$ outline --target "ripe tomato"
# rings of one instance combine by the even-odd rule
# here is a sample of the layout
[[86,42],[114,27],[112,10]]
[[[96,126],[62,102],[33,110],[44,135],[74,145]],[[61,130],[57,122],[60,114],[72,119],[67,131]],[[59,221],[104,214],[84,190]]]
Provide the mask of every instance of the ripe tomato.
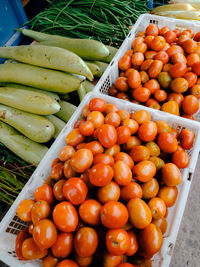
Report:
[[23,257],[22,252],[22,245],[24,241],[25,240],[29,238],[30,236],[27,228],[26,228],[21,231],[19,233],[16,238],[15,243],[15,251],[18,258],[18,259],[22,260],[26,260],[27,259]]
[[[149,67],[150,67],[154,60],[151,58],[147,58],[142,64],[140,68],[141,71],[148,71]],[[156,53],[156,52],[152,54],[154,55],[158,53]],[[147,54],[148,57],[151,57],[149,56],[151,55]],[[147,51],[146,53],[150,52],[151,51]]]
[[123,125],[121,126],[126,126],[130,128],[131,132],[131,135],[135,134],[137,131],[139,127],[138,123],[134,120],[132,119],[123,119],[121,124]]
[[147,143],[146,144],[146,148],[150,149],[149,150],[150,156],[159,156],[160,154],[160,149],[158,145],[154,142],[149,142]]
[[141,83],[146,83],[149,79],[149,77],[146,71],[140,71],[141,81]]
[[26,259],[32,260],[35,259],[40,259],[44,257],[48,254],[48,249],[42,249],[37,246],[32,237],[30,238],[28,238],[23,242],[22,247],[22,256]]
[[196,96],[192,95],[188,95],[186,96],[185,96],[182,103],[182,107],[184,112],[185,113],[189,115],[191,115],[197,112],[199,108],[199,102]]
[[120,198],[124,201],[128,201],[133,198],[142,198],[142,190],[141,186],[137,183],[135,182],[131,182],[129,185],[121,187],[121,191]]
[[120,264],[122,257],[121,255],[113,255],[107,252],[104,254],[103,267],[115,267],[119,265],[117,264]]
[[178,116],[180,115],[179,108],[179,107],[176,101],[171,100],[166,102],[161,106],[161,110],[167,112]]
[[87,104],[83,107],[82,112],[83,117],[87,118],[86,117],[89,115],[90,112],[89,105]]
[[109,124],[105,124],[103,125],[99,128],[98,135],[98,139],[101,144],[105,147],[108,148],[112,147],[116,143],[117,139],[117,133],[115,129],[112,125]]
[[192,148],[195,136],[194,132],[191,132],[193,131],[187,129],[183,129],[180,134],[179,137],[181,146],[185,149],[188,150]]
[[59,153],[59,158],[61,161],[65,161],[69,159],[74,155],[75,151],[75,149],[71,146],[65,146],[63,147],[62,147]]
[[177,63],[175,64],[171,67],[169,71],[170,75],[174,78],[178,78],[184,76],[185,72],[186,74],[187,69],[187,65],[184,63]]
[[146,28],[145,32],[147,36],[148,35],[157,36],[159,34],[159,30],[158,26],[155,25],[155,24],[151,24]]
[[176,93],[183,93],[187,91],[188,89],[188,81],[184,78],[178,78],[174,79],[171,83],[171,90],[175,92]]
[[124,71],[130,68],[131,66],[131,57],[128,55],[123,55],[119,61],[118,64],[118,66],[120,70]]
[[100,221],[100,218],[101,204],[97,201],[93,199],[88,199],[81,204],[79,208],[79,212],[80,218],[81,218],[83,222],[85,222],[90,225],[98,225]]
[[166,212],[166,205],[163,199],[157,197],[153,197],[148,203],[148,205],[150,209],[152,214],[152,218],[154,219],[158,219],[164,217]]
[[186,40],[183,44],[183,47],[186,53],[191,54],[191,53],[195,53],[197,50],[197,42],[191,39]]
[[136,66],[140,66],[143,62],[144,60],[144,56],[143,53],[139,52],[137,52],[133,54],[131,59],[132,65],[138,67]]
[[185,56],[181,53],[175,53],[177,54],[173,54],[171,57],[171,60],[173,64],[180,63],[185,63],[186,65],[187,61],[187,60]]
[[105,151],[105,153],[110,155],[113,156],[119,152],[120,152],[120,145],[116,144],[110,148],[105,149],[104,153]]
[[137,37],[133,40],[132,44],[132,48],[135,48],[135,46],[144,42],[144,38],[142,37]]
[[177,37],[175,32],[168,30],[170,31],[167,31],[164,35],[164,37],[167,43],[171,43],[175,41],[176,37]]
[[148,70],[149,77],[152,78],[156,78],[162,70],[163,66],[163,62],[160,60],[154,60],[152,64],[150,66]]
[[39,221],[43,219],[45,219],[49,217],[50,217],[51,212],[51,208],[48,202],[43,200],[42,200],[35,202],[31,210],[31,219],[33,223],[34,224]]
[[133,265],[129,263],[125,262],[120,264],[116,267],[138,267],[138,265]]
[[149,98],[145,104],[146,106],[154,109],[160,110],[160,106],[157,100],[153,99],[154,98]]
[[55,224],[60,231],[67,232],[74,232],[78,224],[78,216],[77,212],[75,208],[70,202],[65,201],[60,203],[55,206],[52,214],[53,216],[53,220]]
[[33,232],[33,238],[37,246],[41,249],[50,248],[55,242],[57,238],[57,231],[56,227],[52,221],[48,219],[44,219],[39,221],[34,225]]
[[134,162],[140,162],[138,161],[148,160],[150,156],[150,152],[148,148],[145,146],[141,145],[137,145],[133,147],[130,152],[130,155]]
[[152,121],[148,121],[148,122],[141,123],[143,124],[139,127],[138,131],[138,135],[141,140],[145,142],[153,141],[156,137],[157,133],[157,127],[156,123]]
[[166,64],[165,66],[164,64],[163,70],[158,76],[158,81],[161,87],[161,88],[166,89],[168,89],[170,86],[172,79],[168,72],[169,70],[172,66],[171,64]]
[[93,228],[89,227],[83,227],[77,232],[74,238],[74,248],[79,257],[89,257],[93,255],[98,245],[98,236],[96,232]]
[[183,99],[184,99],[184,96],[180,93],[170,93],[168,96],[168,103],[169,101],[173,101],[177,102],[179,109],[181,107]]
[[111,112],[118,112],[119,110],[115,104],[107,104],[106,107],[106,111],[105,109],[104,114],[107,114]]
[[106,246],[109,253],[113,255],[121,255],[125,253],[126,253],[130,246],[130,238],[128,234],[125,230],[121,229],[110,229],[106,234]]
[[160,229],[156,225],[151,223],[145,228],[140,231],[139,236],[139,243],[143,251],[149,255],[153,255],[160,250],[162,243],[162,233]]
[[73,177],[66,181],[63,187],[63,193],[64,197],[74,205],[78,205],[85,201],[88,191],[88,189],[86,185],[82,179],[77,177]]
[[95,98],[91,99],[89,103],[89,107],[90,111],[95,111],[104,112],[106,108],[106,101],[101,98]]
[[130,230],[129,232],[128,230],[128,234],[130,239],[130,246],[126,253],[127,256],[133,256],[137,251],[139,247],[138,240],[136,234],[134,230]]
[[110,165],[101,163],[99,163],[95,165],[91,168],[89,175],[90,183],[96,186],[104,186],[110,183],[113,177],[114,173],[112,167]]
[[172,162],[179,168],[186,168],[188,166],[189,162],[189,158],[188,154],[184,151],[177,151],[173,154],[172,158]]
[[157,101],[162,102],[166,100],[167,99],[167,95],[166,91],[162,90],[158,90],[154,93],[154,97]]
[[126,77],[118,77],[115,83],[115,87],[118,88],[116,89],[122,92],[124,92],[128,91],[128,81]]
[[114,179],[116,183],[122,186],[129,185],[132,179],[132,174],[131,169],[124,161],[120,160],[118,160],[118,162],[117,160],[113,166],[114,174]]
[[[191,53],[193,54],[189,54],[186,59],[187,59],[187,63],[188,67],[192,67],[194,73],[195,72],[197,71],[198,73],[198,68],[200,60],[199,54],[195,53]],[[193,66],[196,62],[197,64],[195,68],[195,65],[193,69]]]
[[152,224],[154,224],[158,227],[159,227],[163,235],[166,231],[167,229],[167,220],[164,218],[160,218],[158,219],[154,219],[152,220]]
[[134,163],[131,157],[126,153],[122,152],[118,152],[114,157],[115,162],[116,161],[120,160],[124,162],[132,169],[132,168],[134,165]]
[[56,180],[57,180],[63,177],[63,163],[61,162],[59,162],[53,166],[51,172],[51,178],[55,179]]
[[131,131],[129,127],[125,126],[120,126],[116,128],[117,138],[117,144],[121,145],[122,144],[123,144],[127,142],[131,135]]
[[151,115],[145,110],[141,110],[137,111],[131,114],[131,119],[133,119],[137,121],[139,125],[140,124],[141,125],[142,123],[147,122],[151,120]]
[[118,114],[120,117],[121,121],[125,119],[129,119],[130,117],[130,113],[128,111],[124,110],[120,110],[119,112],[118,110]]
[[147,50],[147,48],[148,48],[146,43],[141,43],[137,45],[136,45],[133,50],[134,54],[136,52],[140,52],[144,54]]
[[158,137],[157,142],[159,146],[163,152],[168,154],[170,153],[174,153],[177,149],[178,143],[176,138],[171,133],[167,132],[163,132],[158,135]]
[[99,154],[94,157],[93,164],[95,165],[99,163],[107,164],[111,166],[114,164],[114,159],[111,155],[103,153],[101,154]]
[[146,199],[150,199],[156,196],[159,190],[159,185],[156,179],[154,178],[153,178],[149,181],[141,184],[142,194],[142,198]]
[[54,256],[58,258],[67,258],[68,255],[72,252],[73,246],[73,234],[71,233],[66,233],[60,232],[58,235],[56,240],[51,249]]
[[163,199],[167,207],[171,207],[175,204],[178,193],[178,191],[176,187],[177,186],[164,186],[160,188],[158,195],[159,198]]
[[119,92],[116,96],[117,98],[129,101],[129,97],[128,94],[121,92]]
[[42,259],[42,266],[45,267],[56,267],[58,265],[58,261],[60,261],[55,257],[53,257],[50,253],[48,256]]
[[114,112],[111,112],[107,114],[105,118],[105,124],[109,124],[116,128],[117,127],[120,125],[121,121],[121,119],[118,113]]
[[72,168],[73,168],[75,172],[81,173],[88,169],[92,165],[93,159],[93,155],[91,151],[91,150],[83,148],[75,152],[73,156],[71,157],[70,164]]
[[139,138],[135,136],[131,136],[127,142],[126,143],[125,145],[124,143],[124,148],[126,151],[130,151],[134,146],[139,145],[142,143],[140,139]]
[[77,173],[75,171],[71,166],[70,161],[70,159],[68,160],[64,163],[63,171],[65,178],[68,178],[75,177]]
[[162,27],[159,31],[159,35],[164,35],[166,32],[170,30],[168,26],[164,26],[166,27]]
[[194,95],[198,100],[200,97],[200,85],[198,84],[197,84],[193,86],[192,87],[190,90],[191,94]]
[[150,95],[150,90],[148,88],[140,87],[141,88],[136,88],[133,92],[132,94],[134,99],[140,102],[146,102],[148,99]]
[[110,87],[108,93],[108,94],[112,96],[116,96],[118,92],[118,91],[114,85]]
[[171,56],[172,58],[172,55],[179,53],[185,54],[184,53],[184,51],[182,47],[178,45],[173,45],[169,47],[166,51],[170,58]]
[[134,166],[133,169],[133,177],[138,180],[142,182],[147,182],[153,178],[156,172],[156,167],[154,163],[152,161],[148,160],[143,160],[145,161],[141,161]]
[[150,159],[149,160],[153,162],[155,165],[157,170],[159,170],[163,167],[165,163],[161,158],[157,157],[150,157]]
[[116,182],[112,181],[107,185],[105,186],[100,188],[97,193],[97,197],[99,201],[103,204],[104,204],[109,201],[113,200],[114,201],[118,201],[118,200],[120,196],[120,188]]
[[80,132],[85,136],[89,136],[93,134],[94,130],[94,126],[92,122],[90,121],[84,121],[84,123],[83,121],[79,127]]
[[[91,121],[93,124],[95,128],[96,129],[100,127],[104,124],[104,117],[102,113],[98,111],[92,111],[87,117],[87,121]],[[81,143],[83,141],[82,139]]]
[[153,39],[150,44],[151,49],[155,51],[161,51],[164,47],[166,43],[165,38],[161,36],[157,36],[154,38]]
[[78,267],[78,266],[74,261],[69,259],[66,259],[64,260],[60,262],[59,262],[57,266],[60,267]]
[[138,88],[140,86],[141,82],[141,78],[139,72],[137,70],[133,69],[128,75],[128,84],[130,88]]
[[[102,145],[97,141],[92,141],[88,143],[86,143],[84,148],[88,149],[92,152],[93,156],[94,156],[103,152],[104,149]],[[100,129],[99,127],[98,131]]]
[[121,227],[127,223],[128,219],[128,213],[127,209],[121,202],[115,201],[110,201],[106,203],[105,203],[103,207],[101,209],[101,223],[106,227],[112,229],[116,229]]
[[46,184],[43,185],[39,187],[35,190],[34,195],[36,201],[43,200],[47,201],[50,205],[52,204],[54,200],[52,187]]
[[152,217],[150,209],[148,206],[142,199],[138,198],[133,198],[128,202],[127,207],[129,214],[129,219],[132,225],[138,229],[142,229],[146,227],[151,223]]
[[63,186],[66,181],[65,179],[62,179],[60,180],[54,185],[53,190],[54,197],[60,202],[65,200],[65,198],[63,194]]
[[22,220],[26,222],[28,222],[32,220],[31,217],[31,211],[33,206],[35,202],[34,200],[30,199],[26,199],[22,201],[21,201],[17,208],[17,216]]
[[75,255],[75,260],[77,264],[81,267],[86,267],[90,265],[93,259],[93,256],[87,257],[82,258],[84,257],[79,257],[76,253]]
[[181,174],[179,170],[175,164],[171,163],[166,163],[162,169],[162,179],[164,183],[168,186],[178,186],[176,185],[180,184],[181,180]]
[[[74,147],[75,146],[84,141],[85,137],[83,134],[82,135],[80,131],[77,127],[76,129],[74,129],[67,135],[66,140],[66,144]],[[88,116],[90,116],[89,114]]]

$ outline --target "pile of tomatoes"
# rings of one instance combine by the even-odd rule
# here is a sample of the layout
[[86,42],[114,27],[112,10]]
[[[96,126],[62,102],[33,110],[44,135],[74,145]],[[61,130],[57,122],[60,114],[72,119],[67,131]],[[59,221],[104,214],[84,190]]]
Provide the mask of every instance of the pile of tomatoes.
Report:
[[144,32],[140,32],[137,37],[133,40],[131,49],[126,52],[121,58],[118,64],[120,72],[115,84],[109,90],[109,94],[116,97],[149,107],[185,117],[185,118],[194,119],[193,115],[199,110],[200,86],[200,78],[197,77],[200,75],[200,31],[194,37],[194,33],[190,28],[182,31],[179,29],[171,30],[166,26],[160,29],[154,24],[150,24]]
[[20,219],[26,222],[31,222],[30,226],[19,233],[16,239],[16,254],[20,260],[42,259],[43,267],[57,266],[62,267],[93,266],[116,267],[151,266],[151,257],[160,250],[164,233],[166,233],[168,208],[174,206],[178,192],[177,186],[181,183],[181,168],[187,167],[189,163],[189,157],[186,151],[192,148],[195,136],[194,132],[183,128],[179,132],[163,120],[152,121],[149,113],[143,109],[132,114],[125,110],[119,110],[115,104],[107,104],[102,98],[93,98],[82,110],[82,118],[76,122],[73,129],[66,137],[66,145],[60,150],[58,158],[54,159],[51,166],[51,176],[47,178],[44,184],[36,189],[34,193],[34,199],[24,199],[17,208],[17,214]]

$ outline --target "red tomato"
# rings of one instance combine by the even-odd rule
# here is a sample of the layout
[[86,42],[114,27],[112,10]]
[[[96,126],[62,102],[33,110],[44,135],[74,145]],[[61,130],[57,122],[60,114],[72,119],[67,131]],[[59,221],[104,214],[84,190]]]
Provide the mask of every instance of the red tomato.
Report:
[[133,256],[137,251],[139,247],[139,246],[136,234],[134,231],[135,230],[131,230],[127,232],[129,233],[128,234],[130,239],[130,246],[126,253],[127,256]]
[[112,167],[110,165],[101,163],[99,163],[95,165],[91,168],[89,175],[90,183],[96,186],[104,186],[110,183],[113,177],[114,173]]
[[16,238],[15,245],[15,250],[17,257],[21,260],[25,260],[27,259],[23,257],[22,252],[22,245],[24,241],[25,240],[30,236],[27,228],[26,228],[21,231],[19,233]]
[[117,134],[115,129],[112,125],[108,124],[105,124],[101,126],[98,132],[98,139],[99,141],[104,147],[109,148],[111,147],[116,143],[117,139]]
[[127,252],[130,246],[130,238],[128,234],[125,230],[121,229],[112,229],[108,231],[106,235],[106,246],[109,253],[113,255],[121,255]]
[[81,219],[85,222],[90,225],[98,225],[100,221],[100,216],[101,204],[97,201],[93,199],[88,199],[81,204],[79,208],[79,214]]
[[60,262],[59,262],[57,266],[60,267],[78,267],[78,266],[74,261],[69,259],[66,259],[64,260]]
[[68,255],[72,252],[73,246],[73,234],[71,233],[66,233],[60,232],[57,237],[56,241],[53,245],[51,249],[54,256],[58,258],[67,258]]
[[105,100],[104,100],[100,98],[93,98],[91,101],[90,99],[89,106],[90,111],[97,111],[104,112],[106,108],[106,104]]
[[100,188],[97,193],[97,197],[100,202],[104,204],[105,203],[112,200],[114,201],[118,201],[118,200],[120,196],[120,188],[118,184],[113,181],[112,181],[107,185],[105,186]]
[[91,151],[91,150],[83,148],[75,152],[70,161],[71,166],[76,172],[81,173],[88,169],[92,165],[93,159],[93,155]]
[[26,259],[32,260],[33,259],[40,259],[44,257],[48,254],[48,249],[40,249],[36,244],[33,239],[34,238],[28,238],[23,242],[22,247],[22,256]]
[[46,184],[43,184],[43,185],[39,187],[35,190],[34,195],[36,201],[43,200],[47,201],[50,205],[52,204],[54,200],[53,196],[53,192],[52,187]]

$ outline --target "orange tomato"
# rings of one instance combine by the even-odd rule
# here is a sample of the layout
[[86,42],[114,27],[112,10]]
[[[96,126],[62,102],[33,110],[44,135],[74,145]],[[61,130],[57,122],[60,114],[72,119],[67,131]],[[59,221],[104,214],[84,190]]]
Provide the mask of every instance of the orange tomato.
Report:
[[137,52],[133,54],[131,60],[133,67],[138,66],[139,66],[143,63],[144,59],[144,57],[143,53],[139,52]]
[[95,98],[91,99],[89,103],[89,107],[90,111],[95,111],[104,112],[106,108],[106,101],[101,98]]
[[82,267],[86,267],[90,265],[93,259],[93,256],[87,257],[82,258],[84,257],[79,257],[76,253],[75,255],[75,260],[78,265]]
[[[67,135],[66,140],[66,144],[74,147],[75,146],[84,141],[85,138],[84,135],[83,136],[78,128],[77,128],[75,129],[74,129]],[[90,114],[87,116],[90,116],[91,112]]]
[[87,118],[86,117],[89,115],[90,112],[89,105],[87,104],[83,107],[82,112],[83,117]]
[[93,155],[91,151],[91,150],[83,148],[75,152],[73,156],[71,157],[70,164],[72,168],[73,168],[75,172],[81,173],[88,169],[92,165],[93,159]]
[[159,31],[159,35],[164,35],[166,32],[170,30],[168,26],[164,26],[166,27],[162,27]]
[[104,150],[103,146],[97,141],[92,141],[90,142],[86,144],[85,144],[84,148],[90,150],[92,152],[93,156],[97,155],[103,152]]
[[159,227],[163,235],[166,231],[167,229],[167,220],[164,218],[160,218],[158,219],[154,219],[152,220],[152,224],[154,224],[158,227]]
[[153,197],[148,203],[148,205],[150,209],[152,214],[152,218],[155,219],[163,218],[165,216],[166,210],[166,205],[163,199],[157,197]]
[[125,126],[120,126],[116,128],[117,138],[117,144],[121,145],[122,144],[123,144],[127,142],[131,135],[131,131],[129,127]]
[[148,48],[146,43],[141,43],[137,45],[136,45],[133,50],[134,53],[137,52],[145,53],[147,51],[147,47]]
[[162,70],[163,66],[163,62],[160,60],[154,60],[152,64],[150,66],[148,70],[149,77],[152,78],[156,78]]
[[156,196],[159,190],[159,185],[156,179],[154,178],[153,178],[147,182],[141,184],[142,192],[142,198],[147,199],[148,199],[152,198]]
[[111,147],[116,143],[117,139],[117,133],[115,129],[112,125],[108,124],[105,124],[101,126],[98,132],[98,139],[99,141],[104,147],[109,148]]
[[171,207],[175,204],[178,193],[178,191],[176,187],[174,186],[164,186],[160,188],[158,195],[159,198],[163,199],[167,207]]
[[164,51],[162,51],[158,52],[155,56],[156,61],[157,60],[160,60],[164,63],[162,64],[167,64],[169,60],[169,58],[168,54]]
[[172,91],[174,91],[176,93],[183,93],[187,91],[188,87],[188,81],[184,78],[177,78],[173,80],[172,79],[171,86]]
[[74,232],[78,224],[78,220],[79,220],[77,212],[75,208],[70,202],[65,201],[56,205],[53,210],[52,217],[53,215],[53,220],[56,226],[60,231],[65,232]]
[[53,166],[51,172],[51,177],[56,180],[57,180],[63,177],[63,163],[61,162],[59,162]]
[[131,67],[131,57],[128,55],[123,55],[119,61],[118,64],[118,66],[120,70],[125,71],[129,68]]
[[152,217],[150,209],[148,206],[142,199],[138,198],[134,198],[128,201],[127,207],[129,214],[129,219],[132,225],[138,229],[142,229],[146,227],[151,223]]
[[115,162],[113,166],[114,174],[114,179],[117,184],[124,186],[130,184],[132,179],[132,173],[130,168],[124,161],[120,160],[119,160]]
[[94,199],[88,199],[81,204],[79,208],[79,214],[81,219],[85,222],[90,225],[98,225],[100,221],[100,217],[101,205],[99,202]]
[[118,114],[115,112],[111,112],[107,114],[105,118],[105,123],[108,124],[109,124],[116,128],[117,127],[119,126],[121,122],[121,118],[120,118],[119,114]]
[[141,145],[137,145],[133,147],[130,152],[130,155],[134,162],[140,162],[138,161],[148,160],[150,156],[150,152],[148,148],[145,146]]
[[[200,58],[198,54],[196,53],[191,53],[193,54],[189,54],[187,57],[187,64],[189,67],[193,67],[194,64],[199,62],[200,60]],[[196,68],[198,72],[198,68],[196,66]],[[197,66],[199,65],[198,63]]]
[[92,122],[90,121],[84,121],[84,123],[83,121],[79,127],[81,133],[85,136],[89,136],[93,134],[94,130],[94,126]]
[[160,133],[158,137],[157,142],[159,146],[163,152],[168,154],[173,153],[177,150],[178,144],[177,140],[171,133],[167,132],[163,132],[161,133]]
[[74,155],[75,151],[75,149],[71,146],[65,146],[63,147],[62,147],[59,153],[59,158],[61,161],[65,161],[69,159]]
[[108,230],[106,234],[106,246],[109,253],[116,256],[121,255],[127,252],[130,246],[130,238],[128,234],[125,230],[121,229],[110,229],[112,230]]
[[119,161],[120,160],[124,162],[132,169],[132,168],[134,165],[134,163],[131,157],[126,153],[122,152],[118,152],[114,157],[115,162],[116,161]]
[[141,140],[145,142],[153,141],[156,137],[157,133],[157,127],[156,123],[152,121],[150,121],[142,123],[138,130],[138,135]]
[[155,51],[161,51],[164,47],[166,42],[164,37],[160,36],[155,36],[155,39],[154,37],[150,44],[151,49]]
[[120,152],[120,145],[116,144],[110,148],[105,149],[104,153],[105,151],[105,153],[110,155],[113,156],[119,152]]
[[169,71],[170,75],[174,78],[178,78],[183,76],[186,73],[187,69],[187,65],[184,63],[179,63],[181,62],[174,64],[170,69]]
[[150,160],[151,161],[155,164],[156,168],[156,170],[159,170],[163,167],[165,163],[161,158],[157,157],[150,157],[149,161]]
[[103,205],[101,209],[101,223],[106,227],[110,229],[115,229],[120,228],[127,223],[128,219],[128,211],[126,207],[120,202],[116,201],[109,201]]
[[200,97],[200,85],[198,84],[195,85],[190,89],[190,93],[196,97],[198,100]]
[[144,41],[147,45],[150,49],[150,45],[152,41],[155,37],[156,36],[153,36],[149,35],[145,37]]
[[168,96],[168,103],[169,101],[173,101],[177,102],[179,109],[181,107],[183,99],[184,99],[184,96],[180,93],[170,93]]
[[154,142],[148,142],[147,144],[146,142],[146,146],[149,150],[150,154],[150,156],[159,156],[160,154],[160,149],[158,145]]
[[37,246],[32,237],[30,238],[25,239],[22,245],[22,256],[26,259],[32,260],[35,259],[40,259],[44,257],[48,254],[48,249],[41,249]]
[[134,120],[132,119],[123,119],[121,124],[123,125],[121,126],[125,126],[130,127],[128,128],[132,131],[131,132],[132,135],[136,133],[139,127],[138,123]]
[[[102,113],[98,111],[92,111],[87,117],[87,121],[91,121],[93,124],[95,128],[96,129],[100,127],[104,124],[104,117]],[[84,138],[83,140],[80,141],[83,142]],[[77,145],[76,143],[75,145]],[[106,107],[107,109],[107,106]]]
[[150,79],[149,81],[144,84],[144,87],[149,89],[151,94],[153,94],[158,90],[160,89],[160,85],[156,79]]
[[157,36],[159,34],[159,30],[158,26],[155,25],[155,24],[151,24],[146,28],[145,32],[147,36],[148,35]]
[[58,258],[67,258],[68,255],[72,252],[73,246],[73,234],[71,233],[66,233],[60,232],[57,237],[56,241],[53,245],[51,249],[54,256]]
[[145,104],[146,106],[154,109],[160,110],[160,106],[157,100],[153,99],[154,98],[149,98]]
[[151,115],[145,110],[141,110],[137,111],[131,114],[131,119],[133,119],[137,121],[139,125],[140,124],[143,124],[141,123],[147,122],[151,120]]
[[183,44],[183,47],[186,53],[191,54],[191,53],[195,53],[197,50],[197,42],[191,39],[186,40]]
[[185,96],[182,102],[182,106],[184,113],[188,114],[189,115],[193,114],[197,112],[199,108],[199,102],[196,96],[192,95],[188,95],[186,96]]
[[89,175],[90,183],[96,186],[104,186],[110,183],[113,177],[114,173],[114,172],[111,166],[107,164],[99,163],[95,165],[91,168]]
[[182,47],[178,45],[173,45],[169,47],[166,51],[169,56],[170,57],[175,54],[177,53],[181,53],[184,54],[184,51]]
[[50,205],[52,204],[54,200],[52,187],[46,184],[43,184],[43,185],[39,187],[35,190],[34,195],[36,201],[43,200],[47,201]]
[[179,136],[181,147],[187,150],[188,150],[192,148],[195,136],[194,132],[190,130],[186,129],[183,129],[180,134]]
[[141,83],[146,83],[149,79],[149,77],[146,71],[140,71]]
[[[116,96],[118,92],[118,91],[114,85],[110,87],[108,93],[108,94],[112,96]],[[120,75],[120,77],[121,77],[121,76]]]
[[185,63],[186,65],[187,61],[187,60],[185,56],[181,53],[177,53],[175,54],[174,54],[171,56],[171,60],[173,64],[181,63]]
[[180,115],[179,108],[179,107],[176,101],[172,100],[166,102],[161,106],[161,110],[167,112],[178,116]]
[[71,167],[70,160],[67,160],[64,164],[63,171],[65,178],[68,178],[75,177],[77,173],[76,174],[75,170]]
[[29,238],[30,236],[27,228],[25,228],[21,231],[20,231],[16,238],[15,243],[15,251],[18,258],[18,259],[22,260],[26,260],[22,254],[22,245],[24,241],[25,240]]
[[109,184],[103,187],[99,188],[98,192],[97,193],[97,197],[100,202],[104,204],[109,201],[113,200],[114,201],[118,201],[118,200],[120,196],[120,188],[118,184],[113,181],[112,180]]
[[113,255],[107,252],[104,254],[104,258],[103,267],[114,267],[119,265],[117,264],[120,264],[122,257],[121,255],[115,256],[117,255]]
[[79,257],[89,257],[93,255],[97,248],[98,244],[98,237],[97,233],[93,228],[89,227],[82,227],[76,234],[74,238],[74,248]]
[[141,142],[139,138],[135,136],[131,136],[124,146],[126,151],[130,151],[134,146],[142,144],[141,143]]
[[78,267],[78,266],[74,261],[69,259],[65,259],[65,260],[59,262],[57,266],[60,267]]
[[167,43],[171,43],[175,41],[176,37],[177,37],[175,32],[168,30],[170,31],[167,31],[164,35],[164,37]]
[[115,83],[115,86],[119,91],[124,92],[128,91],[129,87],[128,86],[128,79],[125,77],[121,77],[117,78],[117,79]]
[[55,198],[60,202],[65,200],[65,198],[63,194],[63,186],[66,180],[65,179],[61,179],[54,185],[53,189],[53,193]]
[[104,114],[107,114],[111,112],[118,112],[119,110],[116,105],[112,104],[108,104],[107,103],[106,108],[104,112]]
[[174,151],[172,158],[172,162],[179,168],[186,168],[188,166],[189,162],[189,158],[188,154],[184,151],[176,151],[175,153]]
[[41,200],[36,202],[35,202],[33,206],[32,205],[31,214],[31,219],[33,223],[34,224],[39,221],[43,219],[45,219],[49,217],[50,217],[51,213],[51,208],[48,202],[43,200]]
[[128,75],[128,84],[130,88],[137,88],[139,87],[141,83],[141,79],[140,75],[138,71],[133,69]]
[[162,90],[158,90],[154,93],[154,97],[157,101],[162,102],[166,100],[167,99],[167,95],[166,91]]
[[31,215],[31,211],[33,206],[35,202],[34,200],[30,199],[26,199],[22,201],[21,201],[17,208],[17,216],[22,220],[26,222],[28,222],[32,220]]
[[56,267],[58,263],[59,260],[55,257],[53,257],[50,253],[48,256],[42,259],[42,266],[45,267]]
[[142,37],[137,37],[133,40],[132,44],[132,48],[136,48],[134,47],[137,46],[139,44],[143,43],[144,42],[144,38]]
[[156,167],[154,163],[152,161],[148,160],[144,160],[136,164],[133,168],[133,177],[138,180],[142,182],[147,182],[153,178],[156,172]]
[[148,99],[150,95],[150,90],[148,88],[140,87],[141,88],[136,88],[133,92],[132,94],[134,99],[140,102],[146,102]]
[[133,256],[138,250],[139,246],[137,236],[135,232],[133,231],[135,230],[131,230],[127,232],[129,233],[128,234],[130,239],[130,246],[126,253],[127,256]]
[[107,164],[111,166],[114,164],[114,159],[111,155],[103,153],[101,154],[99,154],[94,157],[93,163],[94,165],[100,163]]
[[[146,60],[144,61],[151,60],[151,64],[153,61],[153,60],[157,54],[157,52],[152,50],[149,50],[145,52],[145,58]],[[149,63],[149,65],[148,68],[150,65]],[[141,68],[142,70],[142,65]]]
[[141,186],[137,183],[136,182],[132,182],[126,186],[121,187],[121,189],[120,198],[124,201],[128,201],[133,198],[142,198],[142,190]]

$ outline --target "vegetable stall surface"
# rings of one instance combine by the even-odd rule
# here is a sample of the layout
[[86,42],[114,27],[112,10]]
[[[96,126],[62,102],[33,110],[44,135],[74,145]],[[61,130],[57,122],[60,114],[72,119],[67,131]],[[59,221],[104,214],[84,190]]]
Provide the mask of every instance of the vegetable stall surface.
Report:
[[141,13],[144,13],[148,11],[146,0],[138,1],[128,1],[124,0],[120,2],[116,0],[105,1],[100,0],[92,1],[94,0],[81,1],[62,1],[53,1],[47,0],[50,4],[49,8],[46,9],[38,14],[30,21],[31,29],[56,35],[60,35],[72,38],[95,39],[103,43],[117,47],[122,43],[129,31],[128,27],[133,25]]
[[[146,264],[151,264],[151,258],[162,248],[163,236],[167,229],[167,210],[174,205],[178,196],[178,189],[182,182],[182,171],[178,168],[186,168],[189,163],[189,157],[186,149],[191,149],[196,136],[192,130],[181,128],[180,133],[163,120],[152,120],[150,114],[145,110],[141,110],[131,113],[125,110],[119,110],[116,104],[108,104],[101,98],[93,98],[82,110],[82,119],[75,123],[74,129],[65,136],[66,143],[60,150],[57,157],[51,162],[49,167],[51,171],[44,184],[34,190],[34,199],[25,199],[17,206],[17,214],[20,219],[32,223],[30,227],[20,232],[16,240],[16,254],[19,259],[42,259],[44,267],[50,260],[56,263],[52,266],[64,266],[64,262],[68,261],[73,266],[106,266],[123,266],[124,262],[132,266]],[[87,262],[84,265],[80,262]]]
[[109,90],[109,94],[116,97],[159,110],[182,116],[186,118],[193,119],[195,114],[199,109],[200,88],[199,83],[200,51],[199,40],[199,32],[194,35],[193,30],[189,29],[182,30],[178,29],[172,31],[167,25],[159,29],[156,24],[150,24],[144,32],[138,33],[137,37],[133,40],[131,49],[125,52],[118,62],[119,71],[119,75],[114,84]]

